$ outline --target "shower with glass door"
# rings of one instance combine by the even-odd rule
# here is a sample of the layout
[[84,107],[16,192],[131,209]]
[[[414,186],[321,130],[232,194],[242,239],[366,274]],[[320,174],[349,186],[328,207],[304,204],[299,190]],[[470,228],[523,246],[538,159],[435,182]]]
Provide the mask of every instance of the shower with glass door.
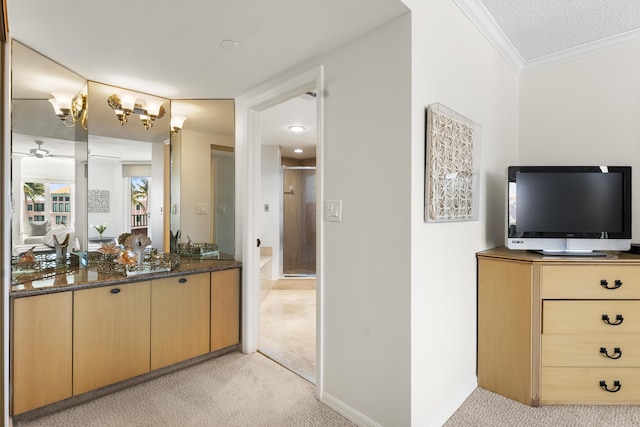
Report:
[[283,197],[281,246],[282,250],[281,260],[282,266],[282,272],[285,277],[303,277],[316,275],[316,167],[302,166],[290,167],[286,165],[283,169]]

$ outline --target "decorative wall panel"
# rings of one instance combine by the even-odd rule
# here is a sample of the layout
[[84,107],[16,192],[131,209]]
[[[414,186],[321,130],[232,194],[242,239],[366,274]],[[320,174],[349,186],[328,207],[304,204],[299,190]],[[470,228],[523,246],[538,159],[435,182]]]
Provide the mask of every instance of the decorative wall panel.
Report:
[[480,126],[467,118],[440,104],[432,104],[427,107],[425,189],[425,222],[467,221],[478,219],[479,180]]

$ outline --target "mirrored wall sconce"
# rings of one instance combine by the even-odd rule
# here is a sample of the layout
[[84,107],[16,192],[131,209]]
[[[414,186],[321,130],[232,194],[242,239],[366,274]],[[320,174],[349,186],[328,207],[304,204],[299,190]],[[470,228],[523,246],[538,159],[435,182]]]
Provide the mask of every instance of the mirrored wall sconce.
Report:
[[86,118],[87,116],[87,95],[82,93],[78,94],[74,98],[73,94],[65,92],[52,92],[53,98],[49,99],[49,101],[53,107],[56,114],[66,127],[74,127],[79,121],[82,127],[87,130]]
[[182,128],[184,122],[187,118],[186,116],[180,115],[172,115],[171,120],[171,136],[175,136]]
[[114,110],[115,114],[121,125],[127,123],[129,117],[132,113],[138,115],[145,130],[151,129],[155,120],[164,117],[165,111],[161,101],[153,100],[149,100],[138,98],[130,94],[112,94],[107,100],[107,104]]

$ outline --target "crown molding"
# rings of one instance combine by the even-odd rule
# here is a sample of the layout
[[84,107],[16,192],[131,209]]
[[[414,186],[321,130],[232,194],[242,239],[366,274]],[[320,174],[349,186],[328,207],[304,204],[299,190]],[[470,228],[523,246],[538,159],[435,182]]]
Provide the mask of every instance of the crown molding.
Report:
[[525,61],[512,43],[483,4],[477,0],[453,0],[454,2],[470,20],[490,42],[513,68],[517,71],[521,71],[524,67]]
[[588,43],[534,59],[525,61],[518,51],[480,0],[452,0],[489,41],[494,47],[515,70],[521,73],[526,73],[547,68],[616,49],[640,43],[640,29],[635,30]]
[[573,61],[594,55],[640,43],[640,28],[624,33],[578,46],[556,53],[531,60],[525,62],[521,72],[526,73]]

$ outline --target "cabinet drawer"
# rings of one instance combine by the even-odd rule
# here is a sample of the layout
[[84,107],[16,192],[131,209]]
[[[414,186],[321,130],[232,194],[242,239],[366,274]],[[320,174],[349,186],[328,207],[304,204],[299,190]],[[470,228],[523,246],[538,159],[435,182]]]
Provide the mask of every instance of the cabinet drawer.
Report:
[[[571,403],[576,404],[636,404],[640,402],[640,368],[588,368],[576,367],[572,368],[558,367],[543,367],[541,371],[541,404]],[[614,381],[619,381],[620,385],[618,392],[609,392],[600,386],[600,381],[604,381],[609,390],[615,390]]]
[[[632,335],[558,335],[542,334],[542,366],[568,367],[572,366],[611,367],[640,367],[640,336]],[[601,353],[601,349],[606,350]]]
[[558,266],[546,265],[541,268],[541,291],[543,299],[640,299],[640,266],[624,265],[588,265],[570,266],[566,265]]
[[[590,301],[568,301],[544,300],[543,305],[542,334],[598,334],[602,335],[619,334],[640,334],[640,301],[616,301],[612,300]],[[608,316],[610,324],[603,320],[603,316]],[[617,319],[618,315],[622,318]]]

